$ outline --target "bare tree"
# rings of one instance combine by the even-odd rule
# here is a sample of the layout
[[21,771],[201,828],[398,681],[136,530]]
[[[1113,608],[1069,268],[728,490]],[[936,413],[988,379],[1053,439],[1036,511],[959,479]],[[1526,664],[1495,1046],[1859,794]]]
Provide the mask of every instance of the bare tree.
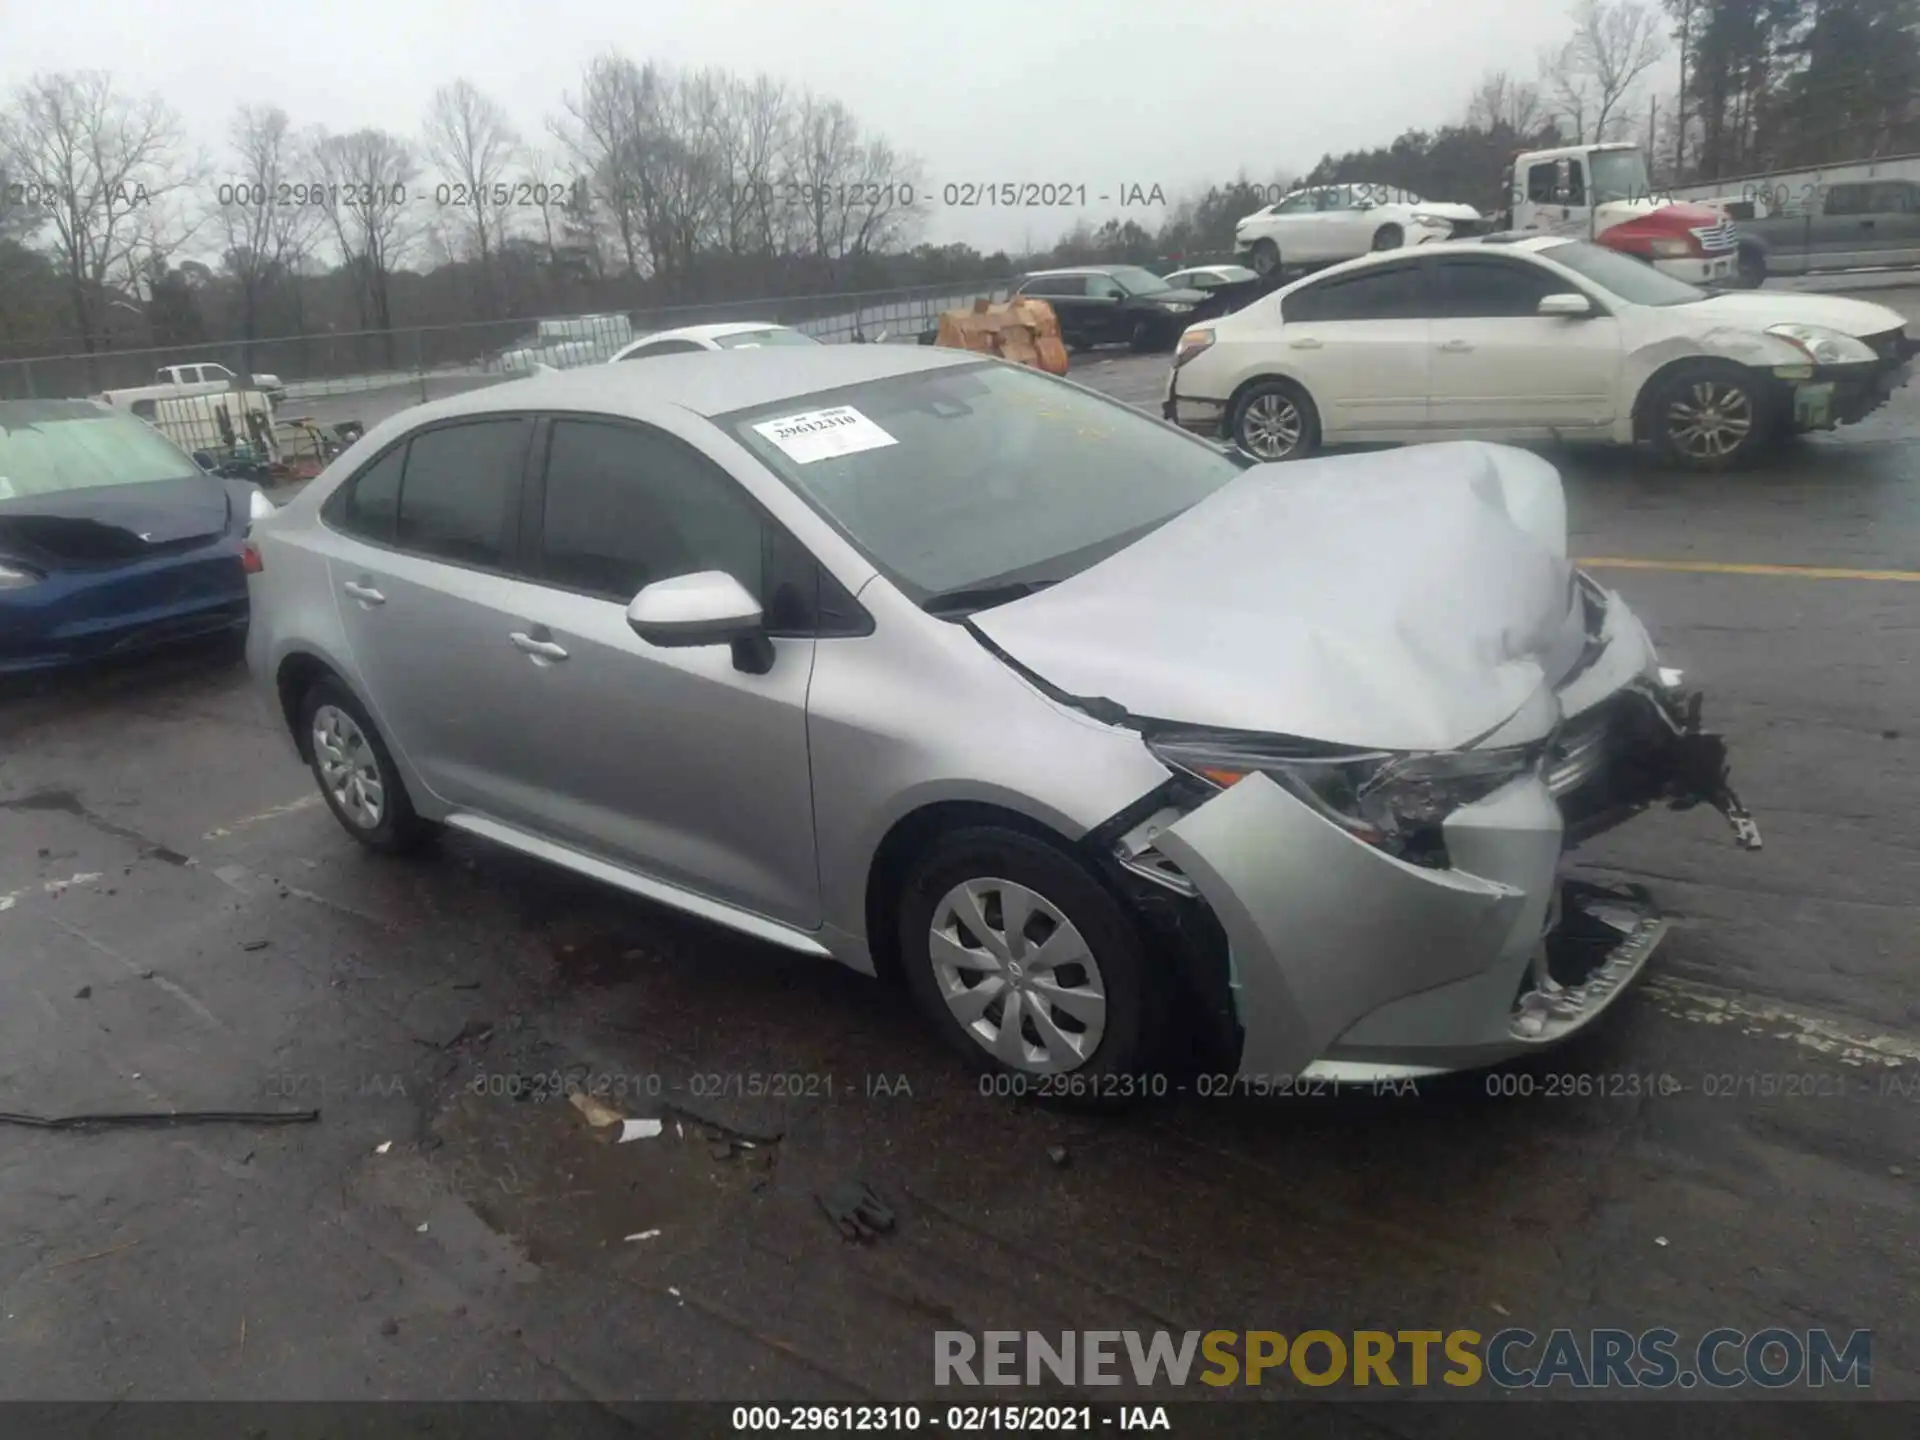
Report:
[[362,328],[382,330],[387,363],[394,362],[390,276],[420,237],[415,223],[418,167],[407,141],[386,131],[364,129],[347,135],[328,137],[317,148],[324,189],[322,206],[341,250],[343,261],[356,280],[355,294]]
[[764,75],[749,81],[732,79],[726,92],[726,120],[721,139],[728,180],[720,244],[731,254],[774,254],[784,237],[782,218],[788,210],[782,193],[792,160],[794,119],[792,105],[784,86]]
[[1545,118],[1543,98],[1537,85],[1517,79],[1503,69],[1486,74],[1474,89],[1467,108],[1466,123],[1473,128],[1489,131],[1504,128],[1523,136],[1532,134]]
[[19,88],[10,111],[0,118],[0,150],[16,180],[42,197],[73,320],[86,354],[94,353],[105,289],[112,284],[133,289],[155,253],[178,241],[176,203],[199,177],[198,168],[181,154],[181,135],[176,115],[157,97],[132,97],[118,92],[105,72],[38,74]]
[[555,125],[555,133],[582,167],[589,181],[591,206],[611,227],[628,275],[635,276],[650,268],[645,217],[649,204],[645,166],[645,115],[650,103],[650,77],[630,60],[609,52],[590,61],[578,94],[565,96],[564,105],[569,118]]
[[915,178],[918,168],[881,139],[867,140],[855,118],[842,103],[805,94],[799,102],[793,158],[793,191],[807,222],[806,245],[827,266],[829,278],[836,278],[839,261],[867,254],[904,238],[917,220]]
[[425,126],[427,152],[448,184],[451,207],[461,213],[463,231],[472,239],[480,271],[482,306],[486,319],[498,313],[493,271],[493,255],[504,240],[511,214],[511,189],[506,176],[517,155],[519,140],[503,108],[463,78],[435,91]]
[[1574,32],[1569,41],[1543,58],[1543,74],[1577,141],[1602,141],[1632,119],[1624,111],[1640,78],[1663,56],[1666,43],[1658,13],[1640,0],[1578,0],[1573,11]]
[[229,124],[229,141],[234,162],[231,178],[216,187],[217,220],[224,244],[223,261],[239,290],[244,361],[252,366],[251,342],[260,338],[262,305],[272,288],[293,281],[301,259],[310,248],[321,223],[319,208],[294,202],[297,197],[312,198],[300,142],[285,111],[274,105],[241,105]]

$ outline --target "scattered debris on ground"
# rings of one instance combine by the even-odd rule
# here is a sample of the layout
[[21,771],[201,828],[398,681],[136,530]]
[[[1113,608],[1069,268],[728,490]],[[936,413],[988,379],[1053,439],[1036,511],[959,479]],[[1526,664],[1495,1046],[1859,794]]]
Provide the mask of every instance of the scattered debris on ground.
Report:
[[893,1231],[896,1223],[894,1214],[867,1183],[855,1180],[842,1183],[816,1196],[819,1204],[847,1241],[862,1242]]

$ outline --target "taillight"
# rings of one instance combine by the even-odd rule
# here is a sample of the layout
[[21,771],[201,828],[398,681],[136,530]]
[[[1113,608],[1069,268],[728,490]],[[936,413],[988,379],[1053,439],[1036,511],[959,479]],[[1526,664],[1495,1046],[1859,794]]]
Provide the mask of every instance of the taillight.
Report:
[[1211,328],[1197,327],[1188,329],[1180,337],[1172,364],[1177,369],[1215,343],[1215,333]]
[[247,541],[243,545],[241,553],[244,573],[257,574],[264,572],[264,562],[258,546],[253,541]]

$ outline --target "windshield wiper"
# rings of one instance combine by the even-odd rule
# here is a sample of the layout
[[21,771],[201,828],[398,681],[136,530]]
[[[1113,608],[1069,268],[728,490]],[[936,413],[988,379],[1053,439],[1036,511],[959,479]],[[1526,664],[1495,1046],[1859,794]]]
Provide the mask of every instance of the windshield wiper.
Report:
[[954,615],[963,615],[1030,595],[1057,583],[1050,579],[1003,582],[939,592],[922,601],[922,608],[930,614],[943,618]]

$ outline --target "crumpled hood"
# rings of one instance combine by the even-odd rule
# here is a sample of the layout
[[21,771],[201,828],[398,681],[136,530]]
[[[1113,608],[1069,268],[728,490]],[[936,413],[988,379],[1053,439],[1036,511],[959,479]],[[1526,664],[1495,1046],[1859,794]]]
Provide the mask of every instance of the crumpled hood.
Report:
[[973,616],[972,625],[1006,655],[1064,693],[1112,700],[1140,717],[1392,750],[1441,750],[1462,747],[1501,725],[1571,667],[1585,641],[1565,547],[1564,497],[1556,471],[1540,457],[1508,447],[1460,442],[1254,467],[1198,505],[1116,555],[1046,590]]
[[234,514],[227,481],[198,472],[172,480],[83,489],[22,497],[0,502],[0,550],[24,559],[84,566],[139,560],[154,552],[153,547],[218,536],[226,531]]

